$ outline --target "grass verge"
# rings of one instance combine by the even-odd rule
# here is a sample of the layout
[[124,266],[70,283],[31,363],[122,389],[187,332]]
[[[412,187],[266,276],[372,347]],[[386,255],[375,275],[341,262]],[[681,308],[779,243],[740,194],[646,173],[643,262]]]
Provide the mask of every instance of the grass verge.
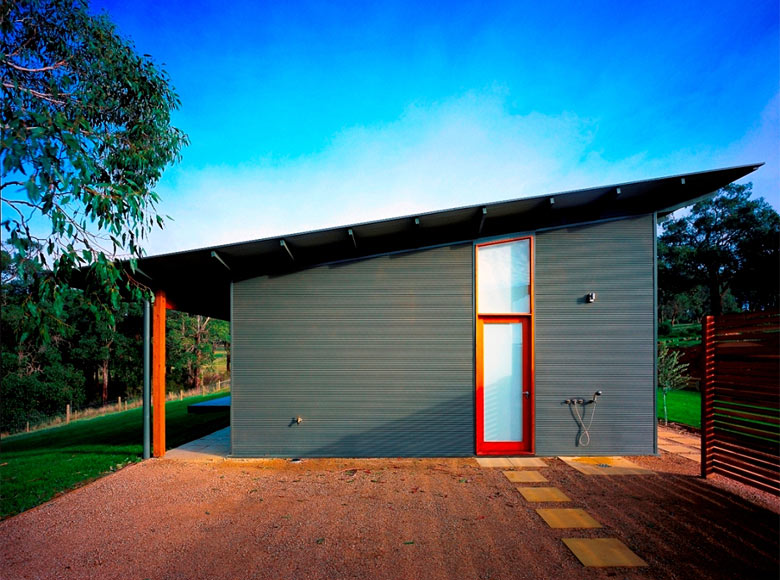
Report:
[[[143,426],[142,409],[137,408],[126,411],[72,422],[68,425],[7,437],[0,443],[0,518],[5,518],[36,506],[63,492],[131,463],[142,459]],[[229,412],[189,415],[187,405],[227,395],[228,391],[203,396],[192,397],[179,401],[166,402],[166,441],[168,450],[229,425]]]
[[[701,428],[701,399],[699,391],[683,390],[678,390],[674,391],[670,391],[667,396],[668,420],[674,422],[697,428]],[[663,394],[661,389],[657,390],[657,415],[659,419],[663,419]]]
[[658,330],[659,334],[658,340],[670,347],[688,347],[700,344],[701,340],[701,324],[695,323],[671,325],[668,323],[661,323]]

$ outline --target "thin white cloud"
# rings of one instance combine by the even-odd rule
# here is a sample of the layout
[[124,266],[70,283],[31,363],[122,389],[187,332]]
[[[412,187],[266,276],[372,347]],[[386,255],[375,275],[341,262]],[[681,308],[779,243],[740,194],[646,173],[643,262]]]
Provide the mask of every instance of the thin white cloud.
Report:
[[775,176],[766,179],[777,187],[778,156],[767,158],[768,141],[774,137],[777,144],[777,110],[769,107],[764,119],[738,143],[717,151],[672,151],[661,159],[642,152],[617,160],[607,160],[601,151],[610,146],[598,142],[598,122],[569,113],[515,115],[507,110],[504,97],[495,92],[488,94],[471,93],[440,103],[411,106],[397,122],[377,126],[347,128],[335,137],[323,153],[276,163],[265,162],[252,166],[216,166],[177,172],[177,178],[159,188],[164,200],[161,210],[175,218],[164,231],[153,234],[148,247],[151,254],[258,238],[439,209],[639,179],[662,175],[767,160],[766,174],[775,169]]

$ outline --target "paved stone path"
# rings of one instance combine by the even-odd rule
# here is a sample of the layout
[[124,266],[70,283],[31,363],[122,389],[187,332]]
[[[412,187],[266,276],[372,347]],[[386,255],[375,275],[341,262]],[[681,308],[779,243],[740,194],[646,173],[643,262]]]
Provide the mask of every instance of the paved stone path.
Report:
[[[633,552],[617,538],[562,538],[562,541],[585,567],[644,567],[648,564]],[[548,465],[546,459],[536,458],[521,459],[513,458],[478,458],[477,461],[482,468],[511,468],[503,471],[504,476],[512,483],[544,483],[548,481],[541,472],[529,468],[542,468]],[[566,508],[549,507],[534,509],[550,528],[558,528],[576,530],[602,527],[601,523],[582,508]],[[528,504],[533,504],[572,501],[557,487],[523,486],[517,488]],[[629,475],[652,474],[652,471],[638,468],[624,458],[596,458],[610,469],[607,474],[620,475]],[[565,462],[586,475],[594,475],[580,466],[573,465],[567,461],[575,458],[562,458]],[[619,467],[612,467],[614,463],[623,461]]]
[[230,427],[227,427],[200,439],[193,441],[174,449],[167,451],[165,455],[165,459],[169,459],[191,461],[221,461],[226,459],[230,453],[231,444],[230,441]]
[[695,434],[682,433],[673,429],[659,425],[658,428],[658,449],[668,452],[677,454],[697,462],[701,463],[701,437]]

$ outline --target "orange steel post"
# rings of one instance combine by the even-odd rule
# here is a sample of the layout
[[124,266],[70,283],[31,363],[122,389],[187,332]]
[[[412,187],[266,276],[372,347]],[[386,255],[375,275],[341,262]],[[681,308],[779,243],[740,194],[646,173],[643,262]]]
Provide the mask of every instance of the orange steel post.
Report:
[[705,478],[712,472],[713,464],[712,450],[714,434],[715,365],[715,318],[711,316],[705,316],[703,321],[702,328],[702,373],[701,396],[701,477]]
[[166,313],[167,303],[165,291],[156,291],[153,308],[152,381],[153,429],[153,457],[164,457],[166,447],[165,438],[165,407],[166,393],[165,382],[166,360],[165,346],[166,340]]

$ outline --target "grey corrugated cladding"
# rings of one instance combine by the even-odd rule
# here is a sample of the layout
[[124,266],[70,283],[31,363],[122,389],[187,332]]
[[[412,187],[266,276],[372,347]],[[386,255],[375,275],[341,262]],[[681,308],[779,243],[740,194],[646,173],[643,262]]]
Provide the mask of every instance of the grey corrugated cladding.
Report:
[[[536,447],[538,455],[649,454],[654,452],[655,415],[654,368],[654,219],[649,216],[543,232],[536,236],[535,276],[536,354]],[[577,425],[569,407],[562,402],[571,397],[590,399],[596,390],[604,390],[595,408],[596,413],[590,429],[590,447],[577,447]],[[596,292],[596,302],[587,305],[584,297],[589,292]],[[585,421],[589,421],[593,406],[587,405]]]
[[[261,277],[234,284],[233,304],[233,454],[239,456],[300,456],[467,455],[474,453],[473,246],[460,245],[315,268],[279,277]],[[536,448],[538,454],[641,454],[654,452],[653,218],[644,217],[542,232],[535,237],[536,387]],[[591,446],[577,447],[578,426],[564,398],[589,398],[598,389],[603,390],[591,428]],[[596,303],[585,304],[587,292],[597,292]],[[300,426],[291,422],[298,415],[304,419]],[[587,407],[586,423],[594,407]]]
[[[474,356],[472,296],[473,272],[473,247],[467,244],[374,258],[332,266],[322,266],[278,277],[259,277],[233,284],[232,454],[236,456],[418,456],[471,455],[474,450]],[[298,415],[304,420],[299,425],[292,421]]]

